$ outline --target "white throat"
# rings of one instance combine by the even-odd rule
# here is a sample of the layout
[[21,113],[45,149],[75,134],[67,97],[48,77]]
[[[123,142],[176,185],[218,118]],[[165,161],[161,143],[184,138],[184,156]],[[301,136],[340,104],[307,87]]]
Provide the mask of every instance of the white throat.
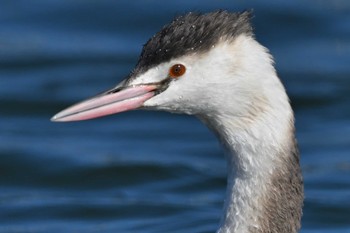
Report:
[[[219,119],[209,119],[199,115],[199,118],[207,124],[219,137],[226,150],[226,155],[228,172],[227,189],[224,207],[224,213],[218,233],[246,232],[297,232],[300,226],[301,209],[303,197],[302,183],[298,157],[294,136],[293,115],[290,108],[285,117],[278,114],[274,116],[269,113],[263,113],[261,118],[253,122],[243,118],[241,123],[226,116]],[[286,219],[285,223],[283,219],[275,219],[276,223],[270,221],[274,217],[273,210],[278,214],[283,214]],[[284,201],[291,201],[289,209],[283,210],[283,205],[289,205]],[[288,218],[295,214],[296,218],[294,222]],[[278,186],[283,186],[281,191]],[[290,184],[287,180],[292,180]],[[270,231],[276,229],[278,231]]]
[[[226,108],[222,106],[215,114],[197,115],[203,122],[216,133],[226,150],[226,154],[228,173],[227,189],[223,215],[218,233],[249,232],[273,232],[284,233],[297,232],[300,227],[301,210],[303,198],[303,191],[301,173],[299,163],[299,157],[294,134],[294,116],[284,89],[274,70],[270,56],[259,44],[253,42],[252,46],[260,46],[261,53],[253,54],[257,56],[264,56],[256,59],[269,62],[261,66],[262,70],[250,71],[242,75],[249,79],[251,75],[258,75],[267,88],[262,90],[263,94],[259,96],[252,102],[244,106],[249,108],[245,115],[238,116],[230,110],[235,109],[231,105],[230,98],[235,99],[235,92],[225,92],[225,98]],[[252,51],[260,51],[255,49]]]

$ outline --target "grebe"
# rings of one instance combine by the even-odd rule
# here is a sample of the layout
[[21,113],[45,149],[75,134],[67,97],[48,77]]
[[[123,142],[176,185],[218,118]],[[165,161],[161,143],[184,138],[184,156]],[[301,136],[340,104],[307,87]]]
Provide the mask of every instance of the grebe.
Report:
[[231,13],[223,10],[204,14],[191,13],[178,17],[155,34],[144,46],[137,65],[127,78],[114,88],[96,97],[77,104],[59,113],[52,118],[53,121],[73,121],[84,120],[135,109],[163,110],[175,113],[182,113],[196,116],[215,133],[225,148],[228,171],[227,190],[223,215],[217,233],[248,232],[271,233],[287,233],[298,232],[302,215],[303,197],[303,183],[298,150],[295,138],[294,117],[286,92],[274,69],[273,59],[268,50],[256,41],[251,26],[249,12]]

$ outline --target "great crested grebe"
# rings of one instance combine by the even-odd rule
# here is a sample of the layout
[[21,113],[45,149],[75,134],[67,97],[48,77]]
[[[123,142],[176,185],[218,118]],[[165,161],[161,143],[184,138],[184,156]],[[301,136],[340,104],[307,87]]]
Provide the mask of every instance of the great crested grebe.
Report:
[[135,109],[162,110],[177,113],[182,113],[196,116],[215,133],[225,147],[228,171],[227,191],[221,223],[217,232],[222,233],[234,232],[285,233],[297,232],[300,228],[303,200],[303,184],[301,170],[299,163],[299,154],[295,138],[294,117],[286,92],[274,69],[273,60],[267,49],[256,41],[250,23],[250,12],[230,13],[225,10],[204,14],[190,13],[176,18],[157,33],[145,44],[137,65],[127,78],[114,88],[96,97],[77,104],[59,113],[52,118],[53,121],[75,121],[88,119]]

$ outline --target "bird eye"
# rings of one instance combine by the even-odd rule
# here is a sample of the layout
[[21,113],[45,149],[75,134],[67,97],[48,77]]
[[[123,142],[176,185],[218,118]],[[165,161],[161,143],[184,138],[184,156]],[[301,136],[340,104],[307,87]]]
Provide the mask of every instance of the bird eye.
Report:
[[173,78],[177,78],[183,75],[186,71],[186,67],[184,65],[180,64],[176,64],[172,66],[169,71],[169,76]]

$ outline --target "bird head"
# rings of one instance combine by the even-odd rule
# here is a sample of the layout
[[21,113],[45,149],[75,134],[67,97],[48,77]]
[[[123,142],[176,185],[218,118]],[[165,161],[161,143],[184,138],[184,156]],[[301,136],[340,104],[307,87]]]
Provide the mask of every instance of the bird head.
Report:
[[225,114],[240,117],[250,117],[259,106],[267,100],[269,90],[265,88],[264,82],[272,82],[272,85],[280,85],[278,81],[274,81],[269,78],[264,78],[265,73],[275,73],[272,63],[272,59],[265,48],[255,41],[250,22],[250,12],[230,13],[224,10],[205,14],[190,13],[176,18],[169,24],[165,26],[148,41],[144,46],[138,62],[134,69],[125,80],[115,87],[93,98],[84,101],[64,110],[53,117],[52,121],[71,121],[84,120],[135,109],[162,110],[177,113],[182,113],[200,116],[212,116]]

